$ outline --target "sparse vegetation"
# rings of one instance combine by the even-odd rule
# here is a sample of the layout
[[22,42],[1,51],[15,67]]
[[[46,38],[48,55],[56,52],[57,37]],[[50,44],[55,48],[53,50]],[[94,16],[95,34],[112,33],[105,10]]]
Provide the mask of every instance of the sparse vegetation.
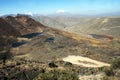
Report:
[[112,63],[112,68],[115,69],[120,69],[120,58],[115,59]]
[[107,76],[114,76],[115,74],[112,68],[105,68],[104,71]]
[[104,76],[102,80],[118,80],[116,77],[112,76],[111,77],[109,76]]
[[55,68],[59,66],[55,64],[54,61],[51,61],[49,64],[50,69],[51,68]]
[[120,65],[120,58],[115,59],[111,64],[111,67],[105,67],[103,71],[104,71],[106,76],[104,76],[104,80],[119,80],[120,78],[120,76],[117,75],[119,75]]
[[[70,33],[63,31],[47,27],[39,23],[28,17],[20,15],[21,16],[13,17],[6,17],[4,20],[8,23],[15,28],[15,30],[23,34],[23,36],[20,37],[25,37],[32,38],[26,45],[22,46],[16,48],[16,52],[13,54],[17,53],[21,59],[15,58],[16,57],[11,58],[12,54],[9,50],[11,46],[10,45],[17,40],[15,39],[17,38],[6,35],[10,37],[8,37],[2,36],[5,38],[0,37],[0,48],[1,52],[5,50],[6,50],[6,53],[4,54],[0,54],[0,60],[1,58],[0,65],[0,79],[8,79],[33,80],[78,80],[78,75],[83,76],[87,76],[91,75],[95,76],[97,74],[104,72],[105,74],[103,80],[117,80],[117,74],[119,78],[120,62],[120,58],[113,61],[113,60],[116,56],[119,57],[120,46],[119,45],[120,42],[114,41],[108,41],[103,39],[99,40],[82,36],[77,35],[73,33]],[[113,62],[111,67],[101,67],[103,68],[93,67],[89,68],[89,65],[86,67],[83,66],[78,64],[78,65],[72,64],[74,63],[66,62],[62,61],[62,59],[69,55],[77,55],[90,58],[96,60],[110,63],[112,60]],[[91,62],[82,60],[78,62],[80,62],[86,64],[88,64],[97,65],[93,63]],[[40,33],[34,33],[38,27],[41,30],[37,32],[43,32],[42,34]],[[95,45],[96,44],[98,46],[93,46],[93,44]],[[97,26],[97,23],[94,25]],[[3,55],[3,57],[1,57],[1,55]],[[24,35],[24,34],[28,34],[26,35]],[[114,39],[109,39],[112,40]],[[103,42],[105,41],[106,43]]]
[[78,77],[78,75],[74,72],[66,70],[58,70],[54,69],[54,70],[49,71],[45,73],[41,74],[35,79],[33,80],[79,80]]
[[0,51],[5,50],[7,50],[11,48],[9,47],[13,44],[12,43],[16,42],[16,39],[15,38],[6,36],[7,37],[1,37],[0,35]]

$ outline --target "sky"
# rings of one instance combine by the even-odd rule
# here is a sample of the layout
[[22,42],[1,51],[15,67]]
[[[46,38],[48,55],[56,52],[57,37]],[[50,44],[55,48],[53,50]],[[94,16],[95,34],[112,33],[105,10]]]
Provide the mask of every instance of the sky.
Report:
[[120,12],[120,0],[0,0],[0,15],[11,14],[18,14],[16,13],[23,14],[31,14],[29,15],[36,14],[48,14],[61,13],[65,13],[65,12],[73,14],[98,14],[107,13],[116,12]]

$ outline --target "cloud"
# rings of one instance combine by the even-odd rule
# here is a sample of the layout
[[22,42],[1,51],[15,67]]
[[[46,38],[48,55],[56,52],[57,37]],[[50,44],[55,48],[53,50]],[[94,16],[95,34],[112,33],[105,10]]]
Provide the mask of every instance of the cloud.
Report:
[[57,10],[56,13],[64,13],[68,11],[61,9],[59,10]]
[[24,14],[31,15],[32,16],[33,15],[32,12],[28,12]]

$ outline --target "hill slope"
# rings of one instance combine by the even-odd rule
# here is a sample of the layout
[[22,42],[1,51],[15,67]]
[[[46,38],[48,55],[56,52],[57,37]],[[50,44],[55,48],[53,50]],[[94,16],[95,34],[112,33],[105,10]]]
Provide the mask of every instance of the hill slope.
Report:
[[19,30],[18,32],[15,28],[14,28],[10,25],[12,24],[7,23],[4,19],[0,18],[0,36],[20,36]]
[[[57,78],[59,74],[59,75],[63,75],[67,74],[63,72],[62,73],[58,73],[61,71],[68,70],[68,74],[69,72],[73,77],[77,77],[79,74],[79,78],[84,80],[84,75],[91,76],[91,74],[93,75],[92,78],[98,79],[102,79],[103,76],[97,77],[99,76],[93,76],[99,73],[103,72],[103,66],[109,66],[111,65],[103,62],[107,62],[109,63],[115,59],[113,58],[116,58],[120,56],[120,41],[111,37],[102,35],[105,37],[107,37],[110,39],[100,39],[89,37],[85,35],[80,35],[56,29],[45,26],[38,22],[32,19],[27,16],[24,16],[20,15],[22,16],[11,17],[7,17],[1,20],[1,25],[2,25],[1,29],[6,30],[6,31],[1,34],[9,32],[11,32],[5,28],[9,28],[11,29],[19,32],[22,36],[18,36],[19,39],[29,39],[24,42],[24,40],[19,41],[16,43],[22,43],[23,45],[15,47],[13,47],[9,50],[5,52],[6,51],[1,51],[0,54],[0,59],[2,59],[0,62],[0,73],[6,73],[0,75],[0,79],[8,78],[9,79],[22,79],[20,80],[27,79],[32,79],[30,80],[36,79],[36,80],[43,75],[46,75],[42,78],[54,79],[45,76],[50,76],[52,74],[47,72],[52,72],[53,76],[57,74]],[[72,72],[70,71],[75,72],[76,76],[70,73]],[[58,72],[54,74],[54,71],[58,69]],[[14,35],[16,33],[9,33],[10,35]],[[4,28],[3,26],[8,26]],[[41,76],[38,75],[39,73]],[[76,78],[71,78],[74,79]]]
[[37,21],[35,24],[35,21],[32,19],[28,17],[30,16],[19,15],[15,17],[9,16],[5,17],[4,20],[17,30],[21,33],[21,35],[27,34],[35,32],[41,32],[41,29],[37,26],[44,26],[41,24],[38,25]]
[[76,33],[80,34],[78,33],[92,34],[100,34],[109,35],[118,36],[119,38],[120,33],[119,35],[120,29],[120,25],[119,21],[120,23],[120,18],[118,17],[106,17],[102,18],[94,18],[87,21],[83,24],[81,23],[71,26],[73,27],[68,27],[64,29],[67,31]]
[[[71,55],[77,55],[86,56],[103,61],[109,62],[108,60],[112,57],[118,55],[118,50],[114,50],[116,49],[112,44],[110,40],[110,42],[107,40],[101,40],[88,37],[71,33],[64,31],[52,28],[42,25],[39,23],[35,21],[30,18],[33,22],[33,23],[38,25],[34,26],[34,27],[38,26],[41,30],[42,31],[42,35],[40,35],[34,38],[26,44],[22,46],[15,48],[14,48],[10,51],[14,52],[15,55],[21,55],[18,57],[26,57],[26,59],[31,60],[33,60],[43,62],[48,62],[54,60],[60,59],[66,56]],[[25,24],[27,25],[30,24],[29,22]],[[110,52],[114,51],[114,53],[110,53]],[[114,40],[113,41],[114,43]],[[95,45],[97,46],[94,46]]]
[[34,19],[47,26],[49,26],[55,28],[60,29],[64,30],[63,29],[67,31],[72,32],[79,34],[95,34],[110,35],[119,37],[120,33],[119,35],[120,22],[119,24],[120,21],[120,17],[119,16],[113,17],[101,17],[97,16],[99,17],[95,16],[97,17],[93,16],[93,17],[88,16],[72,15],[48,15],[46,16],[32,16],[33,18]]

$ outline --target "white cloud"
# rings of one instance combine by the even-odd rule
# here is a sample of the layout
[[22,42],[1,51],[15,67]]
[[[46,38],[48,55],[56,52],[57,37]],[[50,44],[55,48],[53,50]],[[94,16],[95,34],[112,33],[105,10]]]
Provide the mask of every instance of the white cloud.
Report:
[[56,13],[64,13],[68,11],[61,9],[59,10],[57,10]]
[[28,12],[24,14],[31,15],[32,16],[33,15],[32,12]]

